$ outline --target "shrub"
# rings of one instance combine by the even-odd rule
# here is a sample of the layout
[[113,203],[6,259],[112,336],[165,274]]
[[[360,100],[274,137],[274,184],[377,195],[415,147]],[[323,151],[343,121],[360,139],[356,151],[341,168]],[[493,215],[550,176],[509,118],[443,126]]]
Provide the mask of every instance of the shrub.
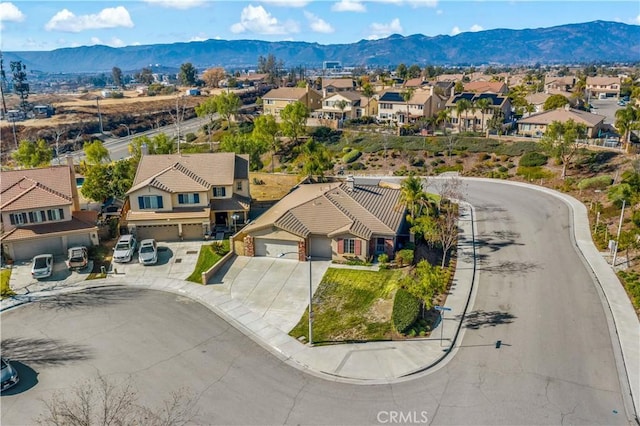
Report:
[[547,156],[541,153],[537,152],[526,152],[521,158],[519,162],[519,166],[530,167],[542,166],[546,164],[548,160]]
[[404,248],[406,249],[399,250],[396,254],[396,259],[397,263],[401,266],[405,265],[409,265],[413,263],[414,255],[414,250],[409,248]]
[[361,162],[355,162],[353,163],[348,165],[347,168],[349,170],[362,170],[366,169],[366,165]]
[[481,153],[479,157],[479,161],[485,161],[491,158],[491,156],[487,153]]
[[448,166],[446,165],[440,166],[435,168],[434,171],[436,174],[439,174],[452,171],[461,172],[464,170],[463,164],[454,164],[456,165],[452,165]]
[[544,169],[541,167],[527,167],[519,166],[516,174],[525,178],[529,180],[546,179],[552,178],[555,175],[551,171]]
[[377,259],[380,264],[384,264],[389,262],[389,256],[385,253],[381,253],[383,254],[379,254]]
[[421,303],[419,299],[407,291],[401,288],[400,288],[395,292],[392,315],[392,320],[394,328],[400,333],[404,333],[409,330],[419,316]]
[[635,226],[640,227],[640,211],[635,211],[632,213],[632,217],[631,219]]
[[193,133],[187,133],[185,136],[185,138],[186,142],[190,143],[196,140],[197,138],[197,136]]
[[603,176],[598,176],[581,180],[577,185],[579,189],[603,189],[607,187],[612,184],[613,180],[611,176],[605,175],[601,175]]
[[342,148],[342,152],[346,154],[347,153],[353,150],[351,149],[353,148],[346,146]]
[[357,160],[362,154],[359,150],[353,149],[348,152],[342,157],[343,162],[347,164],[351,163]]
[[508,168],[504,166],[500,166],[498,169],[499,172],[506,173],[508,170]]

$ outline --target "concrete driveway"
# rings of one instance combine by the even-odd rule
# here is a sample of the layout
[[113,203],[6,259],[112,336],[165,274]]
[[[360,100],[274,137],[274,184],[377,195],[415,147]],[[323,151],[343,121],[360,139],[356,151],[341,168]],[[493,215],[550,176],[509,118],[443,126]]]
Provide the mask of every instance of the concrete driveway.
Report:
[[10,286],[15,293],[26,293],[56,286],[73,285],[85,280],[91,271],[94,263],[90,260],[86,268],[79,270],[69,271],[66,266],[64,256],[55,256],[52,275],[50,277],[38,280],[31,277],[31,261],[24,261],[13,263],[10,280]]
[[[275,327],[287,333],[297,324],[301,316],[308,307],[309,289],[309,262],[301,262],[294,260],[263,257],[255,257],[235,256],[222,269],[209,280],[209,286],[213,286],[216,290],[229,295],[238,302],[245,306]],[[331,262],[314,260],[311,265],[313,291],[314,293]]]

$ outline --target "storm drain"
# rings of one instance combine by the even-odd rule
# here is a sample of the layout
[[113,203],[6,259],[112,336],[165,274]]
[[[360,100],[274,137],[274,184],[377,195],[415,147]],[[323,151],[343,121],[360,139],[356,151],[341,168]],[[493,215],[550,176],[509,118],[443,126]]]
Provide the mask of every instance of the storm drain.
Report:
[[182,259],[180,258],[176,258],[178,259],[175,259],[174,263],[181,263]]
[[198,254],[198,251],[187,251],[186,254]]

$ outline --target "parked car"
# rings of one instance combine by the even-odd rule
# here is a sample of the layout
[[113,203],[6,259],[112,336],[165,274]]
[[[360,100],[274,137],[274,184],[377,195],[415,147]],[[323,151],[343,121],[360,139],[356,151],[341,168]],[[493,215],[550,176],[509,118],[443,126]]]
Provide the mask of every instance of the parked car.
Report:
[[139,255],[138,253],[139,263],[145,265],[149,265],[156,264],[158,259],[157,250],[157,242],[153,239],[145,239],[140,242]]
[[131,233],[126,235],[122,235],[118,240],[114,248],[113,261],[119,263],[124,263],[129,262],[132,260],[137,244],[136,239]]
[[68,248],[68,256],[66,262],[67,267],[69,270],[76,269],[81,269],[85,268],[88,264],[88,251],[87,247],[81,246],[76,247]]
[[1,382],[0,391],[4,391],[16,385],[19,381],[19,377],[17,372],[8,359],[0,356],[1,372]]
[[33,278],[38,279],[50,277],[52,275],[53,267],[53,254],[41,254],[43,255],[38,255],[33,258],[32,263],[31,273]]

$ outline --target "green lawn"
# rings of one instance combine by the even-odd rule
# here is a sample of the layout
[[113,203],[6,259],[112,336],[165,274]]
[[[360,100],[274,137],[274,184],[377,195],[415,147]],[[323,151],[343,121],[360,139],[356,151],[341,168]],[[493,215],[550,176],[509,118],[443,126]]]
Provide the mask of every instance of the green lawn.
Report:
[[[378,272],[346,269],[329,268],[323,278],[314,296],[314,313],[313,332],[314,343],[342,341],[379,340],[392,338],[393,329],[391,321],[391,315],[393,304],[393,297],[398,280],[403,276],[404,272],[400,270],[382,270]],[[297,325],[288,333],[295,338],[302,336],[308,337],[308,312],[305,313]]]
[[10,287],[9,282],[11,274],[11,269],[2,269],[0,272],[0,294],[3,299],[11,296],[15,294]]
[[194,271],[186,280],[201,284],[202,282],[202,273],[206,271],[214,265],[225,255],[230,251],[229,239],[225,239],[220,243],[215,243],[204,245],[201,247],[198,259]]

